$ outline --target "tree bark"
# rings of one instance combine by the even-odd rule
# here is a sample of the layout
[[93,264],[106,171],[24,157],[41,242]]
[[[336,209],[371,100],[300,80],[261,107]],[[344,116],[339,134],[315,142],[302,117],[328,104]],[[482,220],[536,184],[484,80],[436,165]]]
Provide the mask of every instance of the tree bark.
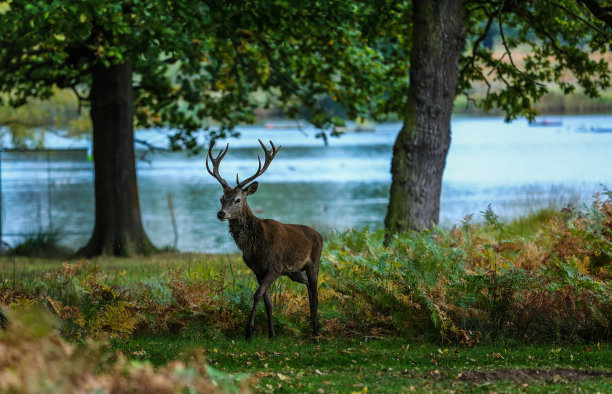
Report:
[[460,0],[444,0],[440,1],[416,0],[413,3],[413,40],[410,58],[410,81],[403,125],[394,145],[391,170],[392,180],[388,210],[385,225],[390,235],[398,232],[412,229],[421,230],[438,223],[442,177],[451,138],[450,122],[457,86],[460,56],[464,46],[465,36],[462,14],[462,5]]
[[155,251],[142,226],[138,192],[135,161],[133,118],[132,68],[129,63],[106,67],[100,64],[94,66],[92,72],[92,83],[90,96],[91,104],[91,116],[93,127],[93,151],[95,174],[95,225],[93,233],[87,245],[79,253],[87,256],[104,255],[127,256],[134,254],[148,254]]

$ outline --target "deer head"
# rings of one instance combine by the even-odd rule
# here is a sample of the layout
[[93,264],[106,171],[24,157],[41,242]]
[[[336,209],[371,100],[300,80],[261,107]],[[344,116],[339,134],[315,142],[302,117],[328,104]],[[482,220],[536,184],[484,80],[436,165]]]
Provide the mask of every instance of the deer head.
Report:
[[[275,147],[271,140],[270,143],[272,148],[268,150],[260,139],[258,140],[264,151],[265,155],[265,159],[263,168],[259,154],[258,159],[259,164],[257,172],[252,176],[246,179],[241,182],[237,173],[236,178],[237,186],[232,188],[219,174],[219,166],[221,161],[229,149],[229,144],[215,157],[212,152],[214,145],[214,140],[210,145],[208,154],[206,158],[206,167],[208,172],[217,179],[223,188],[223,195],[220,199],[222,208],[217,214],[217,218],[221,221],[240,218],[250,213],[250,209],[248,208],[247,197],[257,191],[258,183],[253,181],[265,172],[282,146]],[[208,162],[209,157],[214,169],[211,171]]]

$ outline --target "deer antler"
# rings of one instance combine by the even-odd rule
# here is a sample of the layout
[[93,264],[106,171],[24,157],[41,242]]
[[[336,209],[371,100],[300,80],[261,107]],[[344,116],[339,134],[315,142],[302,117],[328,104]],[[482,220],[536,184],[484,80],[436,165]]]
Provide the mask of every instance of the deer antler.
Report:
[[[210,175],[217,179],[224,189],[230,187],[226,180],[221,177],[219,173],[219,165],[221,161],[227,152],[229,148],[229,142],[225,149],[220,151],[216,158],[213,157],[212,150],[215,144],[214,140],[210,143],[208,154],[206,158],[206,168]],[[213,166],[213,171],[211,171],[209,167],[208,162],[209,156]]]
[[252,176],[241,182],[240,182],[237,174],[236,178],[236,182],[239,187],[243,187],[254,180],[265,172],[276,155],[281,148],[280,144],[277,149],[271,140],[270,142],[272,149],[268,151],[262,141],[258,139],[258,140],[264,151],[265,155],[265,161],[262,169],[261,161],[259,154],[258,156],[259,166],[257,172]]

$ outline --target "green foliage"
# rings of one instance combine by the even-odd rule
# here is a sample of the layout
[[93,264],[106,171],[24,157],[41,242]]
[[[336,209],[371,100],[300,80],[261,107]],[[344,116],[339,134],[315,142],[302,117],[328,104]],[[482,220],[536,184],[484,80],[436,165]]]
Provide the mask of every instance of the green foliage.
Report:
[[609,251],[612,238],[612,202],[607,194],[607,200],[595,199],[591,207],[587,207],[573,216],[557,214],[528,237],[501,222],[490,207],[483,212],[484,224],[472,226],[467,219],[463,226],[450,232],[435,228],[427,232],[400,234],[387,247],[382,242],[383,233],[353,232],[339,235],[328,243],[325,266],[333,281],[323,281],[323,294],[336,312],[341,326],[333,329],[348,332],[356,329],[374,336],[383,332],[431,336],[442,342],[458,342],[471,345],[483,339],[494,340],[500,336],[530,340],[581,340],[588,341],[609,337],[612,313]]
[[604,392],[609,388],[611,355],[609,342],[589,346],[568,344],[534,345],[507,342],[470,348],[437,346],[429,343],[407,342],[405,338],[389,338],[374,340],[370,338],[338,339],[327,341],[301,341],[293,337],[256,338],[250,343],[229,338],[191,339],[165,335],[143,336],[124,342],[113,342],[112,349],[105,343],[70,344],[53,331],[54,320],[46,311],[30,307],[17,311],[8,311],[11,323],[0,334],[0,391],[17,393],[38,392],[137,392],[144,387],[151,392],[244,392],[250,389],[259,392],[275,390],[310,392],[329,387],[342,392],[406,392],[422,388],[436,392],[462,390],[467,392],[478,390],[514,391],[525,390],[538,391],[597,390]]
[[[490,207],[483,212],[483,224],[472,224],[468,216],[461,226],[448,231],[436,227],[428,231],[397,234],[385,245],[383,231],[352,231],[327,237],[319,278],[319,310],[323,338],[400,336],[406,338],[421,338],[443,344],[456,343],[468,346],[499,340],[587,342],[609,339],[612,322],[612,265],[610,261],[612,238],[612,203],[610,192],[606,190],[591,205],[575,212],[544,215],[535,230],[525,233],[500,221]],[[235,257],[211,256],[195,257],[188,255],[177,261],[178,257],[166,257],[155,262],[103,259],[93,263],[85,261],[62,265],[52,270],[25,271],[25,263],[6,264],[14,275],[0,278],[0,304],[17,308],[41,301],[60,318],[61,333],[70,338],[80,340],[90,337],[123,341],[142,335],[169,334],[197,340],[240,336],[251,308],[256,282],[252,273]],[[277,333],[303,339],[309,335],[308,300],[304,286],[282,278],[271,288]],[[266,319],[262,303],[256,316],[258,332],[265,337]]]
[[[592,12],[581,1],[541,2],[520,2],[510,5],[502,1],[481,2],[465,1],[465,8],[467,40],[467,52],[461,60],[458,93],[464,94],[469,98],[474,86],[486,86],[486,95],[476,98],[476,104],[485,110],[499,108],[505,113],[507,121],[523,115],[532,121],[536,113],[534,106],[549,90],[550,86],[555,83],[564,94],[570,94],[579,86],[588,97],[598,97],[600,92],[610,86],[610,66],[605,56],[612,34],[612,26],[598,19],[602,16]],[[494,32],[498,32],[501,50],[495,51],[481,43]]]
[[30,97],[45,99],[51,97],[54,86],[73,89],[80,99],[87,101],[95,65],[132,64],[137,124],[142,127],[174,127],[181,130],[170,139],[174,148],[197,149],[197,130],[208,129],[211,119],[218,127],[211,136],[224,135],[240,122],[253,122],[255,107],[275,102],[281,104],[289,116],[295,116],[303,106],[309,110],[311,122],[320,127],[342,123],[339,118],[320,103],[328,96],[341,103],[351,118],[371,112],[371,97],[380,96],[369,91],[382,86],[371,82],[384,79],[385,69],[380,55],[363,41],[359,25],[362,5],[337,2],[312,2],[305,4],[289,1],[195,3],[186,0],[162,1],[124,1],[60,0],[37,4],[22,0],[4,2],[0,22],[0,90],[6,94],[3,101],[14,106],[24,105]]
[[[255,121],[255,108],[279,105],[290,118],[305,112],[313,124],[323,128],[342,124],[343,120],[332,106],[326,104],[330,99],[342,108],[342,115],[352,119],[365,116],[383,119],[390,114],[403,115],[406,106],[412,38],[412,7],[411,3],[362,1],[354,2],[326,1],[322,2],[268,1],[197,3],[185,0],[163,1],[124,1],[58,0],[36,4],[23,0],[3,1],[0,16],[0,91],[4,92],[3,101],[14,106],[24,105],[30,97],[44,99],[52,97],[55,87],[72,89],[86,103],[94,65],[131,63],[134,73],[136,121],[139,127],[171,127],[179,129],[171,138],[172,148],[198,150],[197,132],[204,127],[214,137],[230,134],[237,124]],[[610,85],[610,69],[605,57],[612,29],[581,4],[568,1],[508,4],[496,1],[486,3],[466,1],[464,7],[467,49],[461,60],[458,93],[471,97],[474,88],[486,86],[486,94],[475,98],[478,105],[485,110],[502,109],[508,119],[523,115],[533,119],[535,105],[554,83],[566,95],[579,86],[591,98]],[[481,45],[490,34],[497,34],[499,43],[494,48]],[[19,122],[11,121],[13,127],[36,127],[19,114]],[[82,130],[86,123],[67,121],[70,130]]]
[[555,208],[543,208],[515,219],[505,225],[508,232],[516,235],[527,236],[532,236],[546,223],[559,217],[563,217],[564,213]]
[[9,255],[36,257],[64,257],[70,255],[71,251],[67,248],[58,245],[58,235],[55,233],[41,233],[27,238],[22,242],[9,250]]
[[337,392],[364,392],[389,393],[394,392],[488,392],[492,390],[499,392],[514,392],[525,390],[532,392],[568,391],[581,389],[587,391],[606,391],[612,376],[608,367],[612,361],[609,342],[589,346],[570,344],[527,344],[502,342],[490,345],[481,345],[470,348],[459,346],[442,346],[401,338],[379,338],[363,337],[313,341],[280,336],[272,340],[257,336],[251,343],[231,338],[216,338],[212,340],[193,340],[177,337],[159,335],[138,338],[118,345],[117,349],[139,360],[151,361],[156,366],[189,356],[189,349],[202,347],[209,361],[217,369],[229,374],[247,373],[257,379],[252,388],[258,392],[278,391],[316,393],[322,389]]

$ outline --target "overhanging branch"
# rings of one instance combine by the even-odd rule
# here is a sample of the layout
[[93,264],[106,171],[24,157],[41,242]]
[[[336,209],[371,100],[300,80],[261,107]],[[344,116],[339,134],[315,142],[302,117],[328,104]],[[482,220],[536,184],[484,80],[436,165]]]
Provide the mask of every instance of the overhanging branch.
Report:
[[81,95],[78,91],[76,85],[71,85],[70,87],[76,96],[78,100],[78,108],[77,110],[78,114],[81,114],[82,106],[83,102],[89,101],[89,95],[87,96],[86,97]]
[[[612,28],[612,6],[603,7],[595,0],[578,0],[578,2],[582,4],[590,11],[593,16],[606,24],[610,28]],[[605,34],[609,36],[611,34],[607,33]]]
[[[612,33],[603,30],[588,21],[579,15],[573,12],[566,7],[561,4],[554,2],[548,2],[556,7],[560,9],[572,17],[582,22],[590,28],[597,32],[610,38],[612,38]],[[602,21],[612,28],[612,14],[610,13],[611,7],[607,7],[609,10],[606,18],[606,14],[600,14],[606,19],[611,19],[607,21],[598,16],[589,8],[589,11],[598,19]],[[581,1],[581,3],[585,4],[585,1]],[[597,3],[594,0],[593,3]],[[586,2],[591,2],[587,0]]]
[[469,64],[473,70],[475,67],[475,62],[477,55],[476,51],[479,46],[484,40],[487,36],[489,32],[493,22],[495,19],[495,13],[488,14],[488,20],[484,30],[474,43],[472,47],[472,53],[470,57],[470,61],[465,63],[460,71],[460,75],[464,75],[464,73],[467,69]]

